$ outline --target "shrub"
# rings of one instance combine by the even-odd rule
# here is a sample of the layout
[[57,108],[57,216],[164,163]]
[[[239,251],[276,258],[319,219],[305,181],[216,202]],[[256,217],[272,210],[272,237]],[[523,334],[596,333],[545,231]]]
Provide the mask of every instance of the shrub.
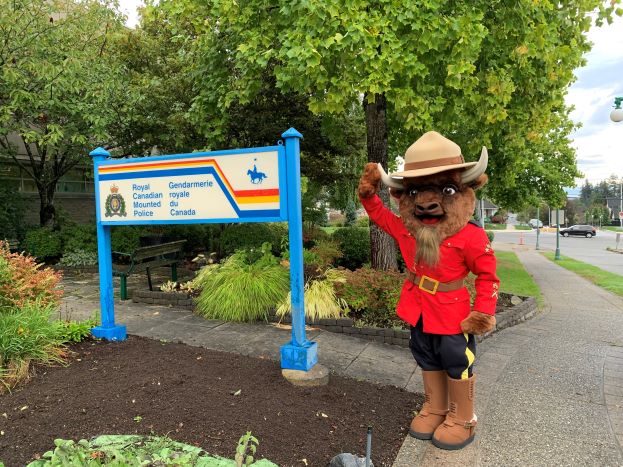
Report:
[[[307,319],[314,320],[332,318],[338,318],[349,311],[346,301],[336,296],[335,285],[336,283],[345,281],[345,270],[328,269],[324,275],[306,282],[304,289],[304,299],[305,315]],[[277,309],[277,316],[283,317],[285,315],[291,313],[291,293],[288,293],[287,297],[282,301]]]
[[495,236],[494,232],[488,230],[487,229],[486,234],[489,240],[489,242],[493,242]]
[[38,302],[42,307],[49,304],[58,305],[63,292],[58,287],[61,278],[61,274],[49,268],[45,268],[35,262],[34,258],[23,254],[11,253],[5,243],[0,242],[0,305],[6,307],[23,306],[28,302]]
[[29,377],[29,365],[31,361],[35,361],[46,364],[63,362],[64,352],[62,341],[61,322],[50,320],[54,309],[54,304],[42,305],[41,303],[29,302],[22,306],[13,308],[0,314],[0,393],[4,389],[10,389]]
[[332,237],[339,243],[343,256],[338,262],[338,265],[353,270],[361,267],[366,263],[370,261],[370,235],[368,229],[353,227],[349,227],[336,230]]
[[357,216],[355,204],[353,200],[349,199],[344,212],[345,216],[345,223],[344,221],[345,226],[350,226],[348,227],[355,225],[355,224],[357,220]]
[[394,271],[380,271],[368,267],[364,267],[353,271],[346,271],[345,278],[345,282],[337,287],[339,297],[344,299],[350,308],[359,311],[384,309],[394,311],[398,302],[404,279],[404,275]]
[[288,270],[279,264],[278,259],[272,255],[269,244],[264,244],[262,248],[262,257],[254,261],[250,259],[250,255],[244,250],[239,251],[230,257],[221,265],[213,265],[203,268],[193,283],[201,290],[196,302],[196,312],[209,319],[220,319],[232,321],[251,321],[263,319],[267,319],[270,308],[276,306],[287,295],[290,283]]
[[3,239],[22,239],[24,234],[24,224],[23,219],[24,207],[24,203],[21,196],[16,196],[16,190],[12,187],[6,185],[5,181],[0,188],[0,233]]
[[274,227],[269,224],[261,223],[242,223],[238,224],[228,225],[222,232],[220,236],[220,252],[221,256],[228,256],[239,250],[247,250],[253,248],[259,249],[265,243],[269,243],[277,249],[273,252],[278,254],[278,247],[281,242],[283,230],[278,227]]
[[70,251],[65,253],[61,259],[58,264],[65,267],[71,267],[92,266],[98,264],[98,258],[97,251],[87,251],[78,249],[80,250]]
[[314,225],[305,225],[303,229],[303,244],[305,248],[311,248],[319,242],[330,240],[330,236],[322,229]]
[[140,243],[140,237],[145,234],[146,230],[140,226],[118,226],[111,229],[111,235],[112,251],[131,253],[139,247]]
[[365,228],[368,229],[370,225],[370,222],[369,217],[365,216],[360,218],[359,218],[356,223],[356,226],[361,228]]
[[45,227],[33,229],[27,232],[23,244],[24,250],[29,254],[36,257],[41,261],[48,261],[59,258],[62,253],[62,245],[60,232],[52,230]]
[[315,256],[317,261],[316,263],[320,268],[325,269],[334,264],[336,260],[342,258],[343,254],[337,241],[325,240],[317,242],[310,250]]
[[64,254],[81,251],[86,252],[97,252],[97,237],[95,224],[74,224],[61,228],[62,250]]

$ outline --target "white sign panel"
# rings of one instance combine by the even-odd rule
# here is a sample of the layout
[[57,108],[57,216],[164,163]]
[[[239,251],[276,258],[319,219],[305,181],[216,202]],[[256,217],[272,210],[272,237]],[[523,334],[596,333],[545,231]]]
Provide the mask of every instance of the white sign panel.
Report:
[[108,161],[98,164],[96,171],[98,220],[104,224],[227,222],[285,220],[285,192],[280,185],[280,172],[284,159],[284,150],[279,146],[270,148],[189,154],[184,155]]

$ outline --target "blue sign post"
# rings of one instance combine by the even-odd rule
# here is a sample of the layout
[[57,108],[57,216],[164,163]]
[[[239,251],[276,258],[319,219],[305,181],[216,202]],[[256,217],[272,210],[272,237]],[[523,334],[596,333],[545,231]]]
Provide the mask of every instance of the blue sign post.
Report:
[[282,134],[285,143],[278,146],[116,160],[109,160],[110,154],[100,147],[90,153],[94,163],[95,189],[100,287],[101,325],[92,329],[93,336],[109,340],[125,340],[126,327],[115,323],[112,272],[111,226],[117,225],[252,222],[267,222],[288,221],[289,230],[292,315],[292,340],[281,347],[281,365],[283,369],[309,371],[317,362],[317,344],[306,339],[305,330],[301,192],[300,173],[300,140],[302,136],[296,129],[292,128]]

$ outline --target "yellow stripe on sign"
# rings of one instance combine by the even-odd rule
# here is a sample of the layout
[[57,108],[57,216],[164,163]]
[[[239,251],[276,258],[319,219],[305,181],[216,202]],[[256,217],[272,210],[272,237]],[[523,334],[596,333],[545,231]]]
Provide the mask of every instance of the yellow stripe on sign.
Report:
[[237,197],[236,200],[239,204],[249,204],[262,203],[279,202],[279,195],[269,195],[265,196],[241,197]]
[[[463,371],[461,375],[461,379],[468,379],[469,377],[469,369],[472,365],[475,359],[475,357],[472,351],[466,346],[465,355],[466,355],[468,362],[467,368]],[[466,345],[469,340],[469,336],[468,334],[464,332],[463,334],[466,339]]]

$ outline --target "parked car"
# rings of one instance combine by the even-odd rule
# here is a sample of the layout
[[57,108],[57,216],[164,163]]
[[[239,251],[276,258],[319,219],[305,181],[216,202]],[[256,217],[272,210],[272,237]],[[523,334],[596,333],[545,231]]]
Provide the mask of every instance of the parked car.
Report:
[[530,219],[528,223],[532,228],[537,228],[537,224],[539,228],[543,227],[543,222],[537,219]]
[[582,236],[588,238],[590,238],[596,235],[596,231],[595,228],[589,225],[573,225],[573,226],[560,230],[560,234],[565,237],[572,235],[578,236]]

